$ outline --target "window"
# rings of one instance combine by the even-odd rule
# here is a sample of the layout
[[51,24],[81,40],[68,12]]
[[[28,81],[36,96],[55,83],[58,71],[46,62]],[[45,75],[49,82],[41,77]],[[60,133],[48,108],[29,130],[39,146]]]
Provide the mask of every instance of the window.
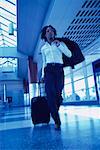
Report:
[[0,72],[16,72],[17,70],[17,58],[0,58]]
[[[0,47],[16,47],[17,45],[17,37],[16,30],[17,26],[16,21],[16,0],[0,0]],[[9,33],[8,32],[10,23],[13,23],[14,31],[14,35],[9,35]]]

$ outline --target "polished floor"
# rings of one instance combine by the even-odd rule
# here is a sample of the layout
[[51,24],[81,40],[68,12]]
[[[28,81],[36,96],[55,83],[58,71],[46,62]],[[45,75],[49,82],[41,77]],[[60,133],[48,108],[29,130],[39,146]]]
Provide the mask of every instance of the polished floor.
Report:
[[52,117],[49,124],[50,125],[42,124],[34,126],[32,123],[30,113],[31,112],[30,107],[16,108],[10,108],[2,109],[0,112],[0,150],[100,150],[100,107],[96,106],[90,106],[92,107],[84,106],[61,106],[60,111],[59,111],[62,123],[60,131],[56,131],[54,128],[54,123],[52,119]]

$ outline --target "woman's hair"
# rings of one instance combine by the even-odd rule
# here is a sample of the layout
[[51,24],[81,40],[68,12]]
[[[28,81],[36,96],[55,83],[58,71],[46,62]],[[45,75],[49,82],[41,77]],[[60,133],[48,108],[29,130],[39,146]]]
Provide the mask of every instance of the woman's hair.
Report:
[[48,26],[44,26],[42,30],[41,31],[41,39],[45,39],[43,40],[47,41],[47,39],[45,35],[46,34],[46,30],[49,26],[50,27],[53,29],[55,37],[57,34],[56,30],[53,26],[49,25]]

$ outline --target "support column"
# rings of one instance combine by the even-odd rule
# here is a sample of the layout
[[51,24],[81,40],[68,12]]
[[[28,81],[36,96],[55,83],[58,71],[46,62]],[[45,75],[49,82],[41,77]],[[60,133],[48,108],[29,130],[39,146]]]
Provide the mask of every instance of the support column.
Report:
[[7,102],[6,97],[6,84],[4,84],[3,87],[3,101],[6,103]]
[[28,58],[28,62],[29,76],[29,82],[32,83],[36,83],[37,81],[37,63],[35,62],[33,62],[33,58],[34,57],[30,56]]
[[85,60],[82,64],[83,68],[84,77],[86,90],[86,100],[89,100],[90,98],[89,89],[87,76],[87,70]]
[[24,79],[23,82],[24,95],[24,105],[26,106],[30,105],[29,92],[29,84],[28,80]]
[[37,68],[37,63],[33,61],[33,57],[31,56],[29,56],[28,59],[28,72],[29,84],[29,88],[30,100],[30,102],[32,98],[37,96],[38,94],[38,88],[36,82],[37,84],[38,79],[38,75],[37,71],[38,73]]
[[76,100],[75,95],[75,91],[74,82],[73,71],[71,67],[70,68],[70,75],[71,79],[72,91],[72,100],[75,101]]

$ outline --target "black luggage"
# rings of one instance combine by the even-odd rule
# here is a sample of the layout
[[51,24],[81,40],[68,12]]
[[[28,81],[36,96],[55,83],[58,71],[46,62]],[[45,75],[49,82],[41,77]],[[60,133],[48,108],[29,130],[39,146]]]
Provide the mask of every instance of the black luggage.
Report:
[[31,113],[32,121],[34,125],[41,123],[47,123],[48,124],[50,120],[50,112],[48,106],[47,101],[45,96],[41,96],[41,92],[40,91],[40,96],[32,98],[31,101]]

